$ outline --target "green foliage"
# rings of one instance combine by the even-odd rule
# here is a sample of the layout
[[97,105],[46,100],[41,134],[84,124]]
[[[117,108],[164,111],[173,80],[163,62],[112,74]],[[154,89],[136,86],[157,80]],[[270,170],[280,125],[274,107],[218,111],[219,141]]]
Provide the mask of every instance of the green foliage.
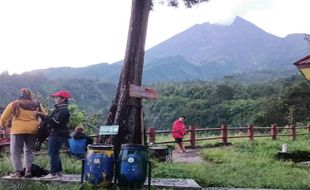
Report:
[[160,95],[158,100],[154,101],[145,101],[145,110],[146,114],[145,118],[148,127],[154,127],[158,129],[165,129],[170,128],[172,121],[181,114],[187,116],[186,124],[195,126],[201,128],[217,127],[225,122],[232,127],[238,127],[250,124],[258,126],[269,126],[275,123],[281,126],[291,123],[309,121],[310,119],[310,91],[309,84],[301,76],[295,76],[283,79],[265,82],[249,83],[240,82],[238,78],[232,77],[226,77],[222,80],[212,82],[194,81],[171,83],[161,84],[157,84],[156,87]]
[[74,130],[74,128],[78,126],[82,126],[83,124],[83,120],[84,116],[83,112],[78,111],[77,109],[77,105],[73,104],[71,104],[70,106],[69,104],[70,117],[69,128],[73,130]]
[[0,167],[0,174],[1,176],[9,174],[8,172],[12,171],[12,168],[10,159],[7,155],[2,152],[1,153],[0,158],[1,162]]
[[101,121],[100,123],[99,118],[100,115],[95,113],[91,113],[89,114],[85,112],[79,110],[78,106],[75,104],[70,104],[69,106],[69,110],[71,115],[69,125],[69,129],[74,130],[75,127],[79,126],[83,126],[85,129],[86,133],[91,134],[89,133],[93,133],[97,131],[97,127],[100,127],[98,126],[104,122]]
[[[232,127],[237,127],[252,124],[258,126],[269,126],[275,123],[281,126],[287,125],[289,123],[305,123],[310,120],[310,90],[308,82],[300,75],[279,79],[262,80],[259,76],[263,75],[267,78],[266,72],[262,73],[253,73],[252,78],[246,77],[248,75],[233,75],[224,77],[222,80],[212,81],[189,81],[154,84],[160,97],[156,100],[144,100],[145,122],[145,127],[154,127],[158,129],[170,129],[173,121],[181,115],[187,115],[186,124],[202,128],[218,127],[221,123],[226,123]],[[53,92],[60,89],[66,89],[72,92],[74,99],[74,104],[70,106],[72,116],[70,124],[71,130],[78,125],[83,125],[88,133],[92,133],[97,130],[97,127],[103,124],[115,92],[115,85],[98,80],[86,79],[60,79],[53,81],[47,80],[42,74],[25,75],[9,75],[4,73],[0,75],[1,82],[0,103],[3,106],[15,99],[18,89],[22,87],[28,87],[32,89],[39,101],[43,103],[46,107],[52,107],[51,103],[47,101],[44,97]],[[273,71],[267,74],[274,75]]]
[[82,112],[84,113],[83,124],[84,128],[86,129],[86,133],[89,134],[97,132],[99,130],[98,127],[104,124],[104,118],[101,114],[97,113],[88,113]]

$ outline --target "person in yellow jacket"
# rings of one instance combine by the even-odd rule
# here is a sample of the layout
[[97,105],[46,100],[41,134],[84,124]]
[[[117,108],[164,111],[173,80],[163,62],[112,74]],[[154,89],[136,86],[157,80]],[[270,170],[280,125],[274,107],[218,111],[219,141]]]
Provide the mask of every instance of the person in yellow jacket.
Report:
[[[10,176],[13,178],[21,178],[23,169],[26,168],[25,173],[25,177],[31,177],[31,166],[33,162],[35,149],[36,135],[38,131],[39,122],[38,112],[42,115],[47,115],[47,113],[40,103],[34,100],[33,94],[30,90],[26,88],[22,88],[19,92],[16,100],[8,104],[1,116],[0,121],[0,127],[3,128],[8,126],[10,120],[12,119],[11,123],[10,138],[10,146],[11,160],[14,171],[14,174]],[[24,167],[22,163],[22,154],[24,154]]]

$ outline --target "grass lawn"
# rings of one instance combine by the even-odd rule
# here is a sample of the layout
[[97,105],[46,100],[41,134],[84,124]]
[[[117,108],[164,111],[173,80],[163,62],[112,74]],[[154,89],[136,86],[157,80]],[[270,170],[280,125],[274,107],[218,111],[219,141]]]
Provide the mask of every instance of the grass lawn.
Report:
[[[233,145],[202,149],[202,156],[207,162],[203,164],[199,163],[195,164],[189,163],[184,164],[180,163],[167,164],[165,163],[157,163],[153,171],[153,177],[182,178],[191,178],[204,187],[228,187],[261,188],[296,189],[310,189],[310,166],[302,166],[290,161],[281,161],[276,158],[276,154],[281,150],[282,144],[288,144],[289,151],[310,151],[309,141],[310,139],[308,136],[299,136],[295,142],[286,137],[282,137],[277,140],[270,140],[270,138],[261,138],[251,142],[247,140],[236,140],[230,141]],[[205,143],[202,145],[210,147],[210,143]]]

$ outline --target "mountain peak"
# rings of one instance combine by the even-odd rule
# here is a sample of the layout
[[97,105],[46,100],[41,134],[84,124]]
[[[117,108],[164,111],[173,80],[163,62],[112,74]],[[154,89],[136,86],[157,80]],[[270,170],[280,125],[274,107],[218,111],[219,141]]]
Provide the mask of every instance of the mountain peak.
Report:
[[[250,35],[261,35],[265,36],[266,33],[267,35],[267,32],[260,28],[254,24],[238,16],[237,16],[233,22],[229,27],[230,28],[234,31],[238,33],[242,32],[243,34]],[[272,34],[270,34],[268,33],[270,35]]]
[[238,16],[236,16],[232,24],[230,25],[240,25],[243,24],[241,25],[248,24],[253,25],[253,24],[246,20]]
[[237,16],[233,22],[230,26],[239,30],[241,28],[245,28],[255,30],[259,30],[263,31],[262,29],[258,27],[254,24],[238,16]]

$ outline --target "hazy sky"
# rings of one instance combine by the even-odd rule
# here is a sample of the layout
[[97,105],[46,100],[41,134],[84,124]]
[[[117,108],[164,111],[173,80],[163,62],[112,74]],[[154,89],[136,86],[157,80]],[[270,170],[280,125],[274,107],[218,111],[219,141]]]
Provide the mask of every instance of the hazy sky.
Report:
[[[8,70],[12,74],[37,69],[62,66],[79,67],[102,63],[111,63],[124,59],[131,8],[131,0],[110,1],[106,0],[0,0],[0,71]],[[211,0],[207,3],[201,4],[191,9],[186,9],[182,7],[178,9],[155,4],[154,10],[150,12],[146,45],[147,49],[196,24],[205,23],[231,24],[235,17],[239,16],[253,23],[264,30],[280,37],[284,37],[291,33],[310,33],[310,25],[308,20],[310,16],[310,0]]]

